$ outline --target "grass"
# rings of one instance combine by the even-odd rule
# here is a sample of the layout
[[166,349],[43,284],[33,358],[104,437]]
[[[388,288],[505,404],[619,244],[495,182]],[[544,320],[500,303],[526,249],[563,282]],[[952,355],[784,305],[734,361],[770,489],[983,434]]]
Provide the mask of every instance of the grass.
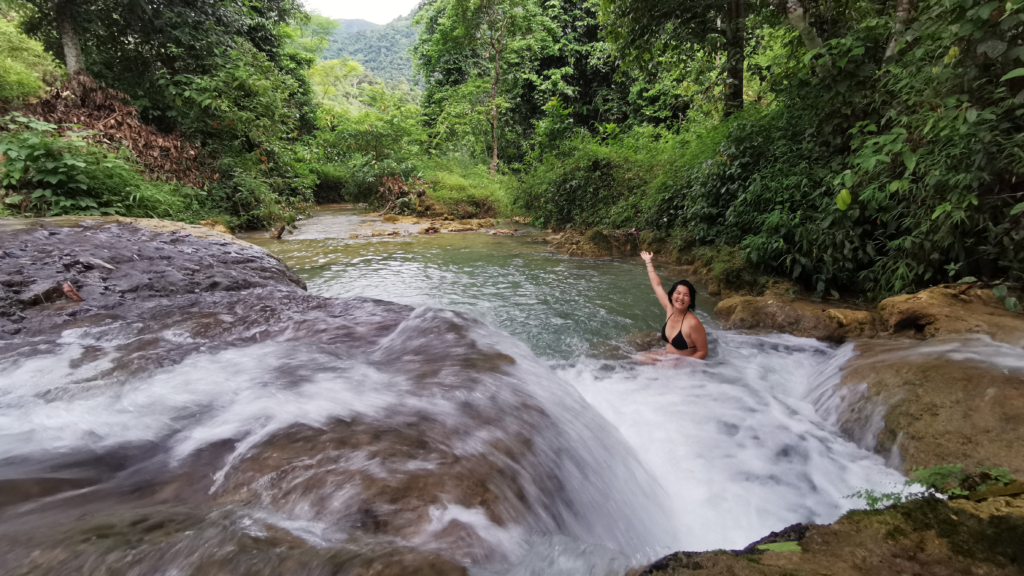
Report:
[[427,195],[437,210],[464,217],[507,217],[512,215],[512,200],[511,191],[515,181],[512,177],[500,174],[492,178],[487,166],[478,164],[467,158],[456,156],[432,158],[421,161],[421,170],[424,178],[429,184]]

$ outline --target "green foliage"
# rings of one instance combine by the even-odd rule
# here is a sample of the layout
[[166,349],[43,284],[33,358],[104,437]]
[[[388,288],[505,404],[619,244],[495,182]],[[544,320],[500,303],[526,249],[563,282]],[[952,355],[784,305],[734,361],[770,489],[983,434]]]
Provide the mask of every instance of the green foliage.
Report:
[[803,552],[798,542],[794,541],[782,542],[760,545],[756,548],[766,551],[785,552]]
[[[135,0],[114,0],[109,2],[67,3],[61,10],[69,11],[83,50],[85,71],[108,86],[127,94],[146,122],[167,133],[179,132],[202,146],[212,180],[207,189],[209,201],[234,214],[241,226],[256,226],[291,220],[308,207],[316,177],[310,173],[304,140],[315,128],[316,109],[307,71],[316,58],[317,38],[323,36],[322,23],[305,15],[294,0],[273,0],[257,4],[218,1],[178,0],[162,5],[158,12]],[[55,53],[63,53],[54,16],[47,1],[29,0],[37,8],[21,24]]]
[[300,18],[298,25],[285,25],[285,34],[290,41],[291,46],[300,51],[318,58],[322,58],[330,44],[332,34],[340,28],[339,23],[326,17],[315,14],[309,14],[304,18]]
[[1021,312],[1021,307],[1017,299],[1008,295],[1008,287],[1004,284],[997,284],[991,289],[999,302],[1003,303],[1006,309],[1012,312]]
[[51,84],[59,78],[59,68],[50,55],[46,53],[40,43],[29,38],[13,24],[0,18],[0,100],[21,100],[42,95],[47,84]]
[[175,184],[145,181],[129,164],[103,149],[90,145],[84,139],[89,133],[69,133],[62,138],[54,125],[13,114],[0,121],[4,130],[0,135],[0,157],[6,158],[0,165],[0,181],[6,211],[16,211],[25,215],[43,216],[116,214],[131,216],[192,220],[210,210],[203,206],[205,198],[202,192]]
[[423,177],[428,186],[428,197],[434,203],[436,211],[464,217],[507,217],[512,215],[511,191],[515,185],[515,180],[508,176],[500,174],[496,177],[492,177],[486,166],[476,162],[470,157],[455,155],[450,155],[422,161],[420,165]]
[[373,202],[384,178],[396,176],[407,179],[418,172],[414,159],[418,157],[425,135],[419,122],[420,112],[418,107],[409,103],[402,95],[391,92],[379,85],[363,86],[360,111],[356,114],[346,110],[323,110],[320,119],[321,128],[313,145],[317,152],[318,172],[331,180],[322,189],[324,199],[344,199],[355,202]]
[[[683,230],[698,245],[740,247],[745,263],[765,273],[790,277],[820,295],[846,288],[880,298],[943,281],[954,272],[1018,283],[1024,270],[1024,207],[1020,207],[1024,177],[1024,75],[1020,75],[1021,1],[1002,6],[970,0],[952,6],[941,0],[921,0],[919,15],[896,40],[896,56],[884,57],[894,28],[891,17],[878,17],[870,7],[825,9],[823,31],[838,32],[819,49],[806,52],[796,31],[773,24],[769,14],[748,18],[756,43],[747,56],[748,97],[763,102],[723,121],[707,96],[717,73],[703,54],[711,48],[684,27],[665,29],[668,13],[691,8],[638,1],[603,5],[611,39],[627,58],[623,73],[631,76],[634,92],[689,99],[692,105],[685,123],[643,136],[635,119],[611,129],[577,124],[572,108],[560,99],[550,101],[534,125],[532,159],[516,202],[545,221],[565,226],[635,227],[667,234]],[[643,76],[635,70],[649,64],[658,74]],[[654,107],[645,121],[653,124],[656,113]],[[630,107],[630,118],[645,117]],[[600,137],[580,137],[582,130]]]
[[1010,485],[1016,478],[1004,467],[981,467],[972,473],[965,471],[962,464],[952,464],[929,467],[914,467],[911,472],[911,478],[906,481],[900,491],[879,493],[869,489],[859,490],[846,498],[863,498],[869,509],[874,510],[915,499],[931,496],[939,496],[947,498],[965,498],[971,493],[998,486]]

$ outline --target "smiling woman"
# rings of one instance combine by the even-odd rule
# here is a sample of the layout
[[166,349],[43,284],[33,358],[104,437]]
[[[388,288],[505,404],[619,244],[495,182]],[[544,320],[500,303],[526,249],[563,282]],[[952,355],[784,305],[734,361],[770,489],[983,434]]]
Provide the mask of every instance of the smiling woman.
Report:
[[[681,280],[672,285],[668,293],[663,289],[660,278],[654,269],[652,258],[652,253],[644,251],[640,254],[646,265],[648,275],[653,289],[666,314],[666,321],[661,332],[662,339],[666,342],[665,352],[700,359],[707,358],[708,348],[706,332],[702,323],[692,312],[696,309],[696,289],[688,280]],[[647,354],[646,359],[657,359],[658,354]]]

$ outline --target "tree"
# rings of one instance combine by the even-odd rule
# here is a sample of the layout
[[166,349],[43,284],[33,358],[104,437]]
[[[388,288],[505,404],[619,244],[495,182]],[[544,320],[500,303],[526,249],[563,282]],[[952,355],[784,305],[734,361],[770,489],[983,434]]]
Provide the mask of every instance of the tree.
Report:
[[[176,103],[159,79],[181,75],[205,76],[223,68],[227,55],[250,46],[271,61],[278,70],[294,79],[298,91],[290,96],[299,107],[312,107],[312,98],[305,72],[314,59],[289,46],[285,25],[296,21],[304,15],[296,0],[270,0],[258,3],[237,3],[226,0],[164,0],[157,5],[141,0],[60,0],[56,5],[50,0],[27,0],[36,9],[21,25],[28,34],[38,39],[54,54],[63,54],[70,75],[76,66],[99,81],[130,96],[145,120],[166,132],[177,128]],[[309,130],[313,125],[311,108],[302,124]]]
[[800,0],[772,0],[772,6],[780,12],[786,17],[788,23],[796,29],[808,50],[820,49],[823,45],[814,27],[810,25],[808,10]]
[[[490,81],[489,118],[491,133],[491,174],[496,174],[499,157],[499,109],[503,106],[500,97],[507,72],[503,67],[510,59],[522,64],[551,46],[550,26],[535,0],[439,0],[423,7],[416,21],[426,24],[417,52],[419,63],[429,83],[433,81],[449,85],[462,83],[472,75],[486,75]],[[452,54],[468,56],[466,68],[454,67],[464,78],[463,82],[450,82],[439,76],[450,63],[446,56]]]
[[298,49],[317,58],[323,58],[331,43],[331,37],[340,27],[339,22],[317,14],[311,14],[301,20],[297,26],[289,26],[288,30],[292,37],[292,44]]
[[741,110],[743,106],[743,79],[746,41],[746,0],[694,0],[687,2],[665,2],[658,0],[601,0],[602,21],[606,23],[608,38],[629,64],[636,66],[649,65],[662,52],[679,48],[688,44],[701,46],[710,44],[717,48],[724,45],[726,82],[725,89],[725,116]]

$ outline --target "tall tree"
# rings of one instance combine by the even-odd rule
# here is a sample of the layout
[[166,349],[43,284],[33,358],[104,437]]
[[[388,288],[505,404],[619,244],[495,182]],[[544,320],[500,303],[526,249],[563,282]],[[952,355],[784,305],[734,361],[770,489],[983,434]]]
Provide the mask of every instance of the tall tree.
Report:
[[55,0],[52,5],[52,12],[61,41],[67,73],[72,76],[82,71],[84,66],[80,40],[74,24],[78,5],[77,0]]
[[434,80],[445,83],[443,66],[450,64],[443,55],[458,54],[470,57],[468,74],[461,70],[465,76],[477,75],[486,76],[490,81],[489,118],[491,133],[491,172],[495,175],[499,159],[499,132],[502,84],[508,74],[504,67],[511,58],[521,62],[551,47],[550,26],[536,0],[439,0],[423,7],[417,21],[427,24],[416,49],[419,65],[429,83]]
[[627,61],[635,66],[647,66],[663,51],[686,45],[711,45],[724,48],[725,56],[724,65],[726,78],[724,107],[726,116],[743,109],[743,78],[745,57],[747,8],[745,0],[693,0],[686,2],[666,2],[659,0],[602,0],[602,18],[610,41]]
[[173,110],[176,105],[161,79],[185,75],[206,76],[224,68],[230,53],[250,46],[272,63],[281,73],[292,77],[303,93],[294,96],[312,105],[312,95],[304,72],[314,59],[290,47],[285,25],[304,17],[297,0],[273,0],[239,3],[228,0],[160,0],[154,3],[146,0],[26,0],[36,11],[21,24],[28,34],[39,39],[53,54],[63,54],[69,73],[79,68],[110,87],[129,95],[146,121],[168,131],[177,128],[178,121]]

